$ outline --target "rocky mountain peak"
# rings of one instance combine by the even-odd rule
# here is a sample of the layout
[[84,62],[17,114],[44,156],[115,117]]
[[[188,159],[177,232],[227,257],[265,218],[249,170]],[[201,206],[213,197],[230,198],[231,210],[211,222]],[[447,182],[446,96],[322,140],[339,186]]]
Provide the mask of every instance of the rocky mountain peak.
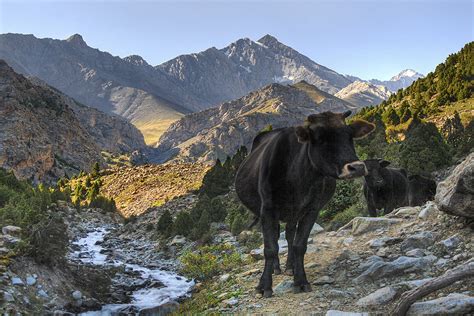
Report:
[[278,40],[278,39],[273,36],[269,34],[267,34],[261,38],[256,42],[258,42],[266,46],[272,46],[276,44],[281,44]]
[[78,46],[85,47],[87,46],[87,43],[86,43],[81,35],[76,33],[77,34],[74,34],[65,40],[70,43]]
[[128,62],[134,65],[139,66],[147,66],[149,65],[141,56],[137,55],[129,55],[131,56],[124,57],[123,60]]
[[424,77],[423,75],[419,73],[412,69],[405,69],[395,76],[394,76],[389,80],[394,81],[395,81],[399,80],[404,77],[415,78],[419,78]]

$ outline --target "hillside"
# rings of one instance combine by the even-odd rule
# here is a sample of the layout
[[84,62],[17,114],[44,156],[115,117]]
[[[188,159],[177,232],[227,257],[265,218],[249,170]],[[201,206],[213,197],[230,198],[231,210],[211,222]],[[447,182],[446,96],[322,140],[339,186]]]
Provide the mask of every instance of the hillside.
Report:
[[417,116],[429,122],[434,121],[439,128],[457,111],[466,126],[474,117],[474,108],[472,107],[474,90],[474,42],[469,42],[458,52],[449,56],[444,63],[439,64],[434,71],[430,73],[424,78],[420,78],[407,88],[391,95],[389,99],[378,106],[364,109],[358,114],[362,117],[369,118],[380,117],[384,119],[384,123],[390,128],[403,132],[409,124],[412,117]]
[[35,83],[16,73],[5,63],[5,62],[0,60],[0,113],[0,167],[14,170],[16,176],[21,179],[31,179],[37,181],[50,181],[83,170],[89,170],[95,162],[102,162],[101,151],[108,151],[118,153],[125,151],[142,150],[145,146],[142,135],[129,123],[118,117],[113,117],[81,105],[58,91],[44,85]]
[[175,198],[183,195],[200,187],[204,176],[209,167],[202,164],[167,164],[165,165],[145,165],[141,166],[116,168],[105,171],[101,178],[102,182],[101,193],[115,200],[118,211],[123,217],[137,216],[142,214],[150,208],[159,206]]
[[174,123],[170,127],[162,136],[156,146],[158,152],[157,161],[163,161],[171,159],[181,161],[212,161],[218,158],[222,160],[232,155],[243,145],[250,149],[252,140],[259,131],[269,125],[276,128],[301,124],[309,114],[331,110],[332,111],[341,112],[349,109],[356,110],[357,108],[351,104],[335,97],[306,82],[301,82],[291,86],[276,84],[271,84],[244,97],[201,112],[191,114]]

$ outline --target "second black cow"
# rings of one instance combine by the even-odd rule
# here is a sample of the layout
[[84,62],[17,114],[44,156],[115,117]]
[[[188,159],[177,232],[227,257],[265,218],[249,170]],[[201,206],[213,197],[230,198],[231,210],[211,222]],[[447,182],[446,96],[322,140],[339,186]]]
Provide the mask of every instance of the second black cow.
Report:
[[390,162],[380,159],[369,159],[364,161],[369,173],[364,178],[364,193],[367,203],[368,211],[369,215],[373,217],[377,216],[377,210],[383,210],[385,215],[392,212],[395,208],[408,205],[408,201],[409,185],[406,171],[403,169],[387,168]]

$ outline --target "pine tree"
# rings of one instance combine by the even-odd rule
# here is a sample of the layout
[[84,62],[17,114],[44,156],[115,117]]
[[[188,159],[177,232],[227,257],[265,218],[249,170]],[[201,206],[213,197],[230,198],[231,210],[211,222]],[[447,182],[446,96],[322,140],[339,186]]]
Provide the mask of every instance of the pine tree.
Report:
[[165,210],[163,214],[161,215],[157,224],[157,229],[159,233],[163,236],[168,237],[171,233],[173,226],[173,219],[169,211],[170,210]]

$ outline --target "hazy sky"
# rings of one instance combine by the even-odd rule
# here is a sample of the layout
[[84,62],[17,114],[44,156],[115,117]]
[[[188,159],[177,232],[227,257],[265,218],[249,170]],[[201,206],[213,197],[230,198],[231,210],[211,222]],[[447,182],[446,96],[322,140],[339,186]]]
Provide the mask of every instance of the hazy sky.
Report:
[[75,33],[80,33],[90,46],[123,57],[133,54],[139,54],[154,66],[178,55],[201,51],[213,46],[221,48],[242,37],[247,37],[255,40],[268,33],[319,63],[333,69],[339,73],[355,75],[367,79],[373,78],[387,79],[404,68],[411,68],[426,74],[451,53],[458,51],[466,43],[473,40],[474,14],[472,0],[418,1],[399,0],[354,1],[232,1],[226,0],[204,1],[40,1],[10,1],[0,0],[0,33],[12,32],[33,34],[41,38],[46,37],[64,39]]

